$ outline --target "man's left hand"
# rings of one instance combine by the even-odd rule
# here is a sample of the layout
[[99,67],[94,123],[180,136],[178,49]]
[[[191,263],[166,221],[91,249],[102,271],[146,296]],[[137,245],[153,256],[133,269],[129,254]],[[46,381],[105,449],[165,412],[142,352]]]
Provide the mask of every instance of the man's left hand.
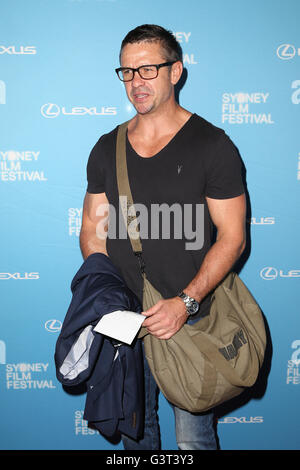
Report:
[[142,312],[142,314],[148,317],[143,323],[142,326],[147,328],[149,333],[160,339],[169,339],[181,328],[188,318],[184,302],[178,297],[160,300],[152,307],[146,311]]

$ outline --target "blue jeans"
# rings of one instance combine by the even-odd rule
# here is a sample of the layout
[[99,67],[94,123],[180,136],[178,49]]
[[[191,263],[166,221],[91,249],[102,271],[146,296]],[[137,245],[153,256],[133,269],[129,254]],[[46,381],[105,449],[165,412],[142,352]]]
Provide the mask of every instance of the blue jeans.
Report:
[[[179,450],[216,450],[217,446],[214,428],[214,416],[213,412],[194,414],[172,405],[174,411],[175,419],[176,439]],[[160,434],[157,411],[159,390],[153,377],[144,355],[145,396],[145,418],[144,435],[138,442],[122,434],[122,439],[125,450],[160,450]]]

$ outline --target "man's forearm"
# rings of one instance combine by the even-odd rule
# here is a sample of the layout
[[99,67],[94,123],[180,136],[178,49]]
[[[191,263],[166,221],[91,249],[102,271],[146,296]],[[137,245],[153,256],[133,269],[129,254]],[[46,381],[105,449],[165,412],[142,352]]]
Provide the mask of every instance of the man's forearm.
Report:
[[221,238],[214,243],[214,244],[207,253],[201,266],[197,274],[189,284],[183,289],[186,294],[194,298],[198,301],[201,302],[206,295],[213,290],[216,286],[226,275],[229,272],[244,250],[245,244],[244,240],[233,244],[232,239]]

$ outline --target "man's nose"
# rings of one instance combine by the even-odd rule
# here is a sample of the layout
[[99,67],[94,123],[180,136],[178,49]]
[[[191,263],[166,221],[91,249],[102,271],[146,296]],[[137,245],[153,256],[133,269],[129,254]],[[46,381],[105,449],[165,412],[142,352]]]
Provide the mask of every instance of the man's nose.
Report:
[[132,85],[133,87],[137,87],[141,85],[142,84],[144,84],[144,81],[139,74],[138,71],[134,71],[134,75],[132,81]]

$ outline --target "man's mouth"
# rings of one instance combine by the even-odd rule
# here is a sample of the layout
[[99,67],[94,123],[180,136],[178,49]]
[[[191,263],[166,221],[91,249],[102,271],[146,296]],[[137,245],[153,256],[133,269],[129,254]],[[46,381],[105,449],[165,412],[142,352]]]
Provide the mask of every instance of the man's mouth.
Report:
[[140,88],[141,89],[136,89],[131,92],[133,98],[135,102],[142,102],[146,100],[151,94],[152,93],[147,90]]
[[150,95],[146,93],[137,93],[133,95],[134,99],[139,102],[139,101],[143,101]]

